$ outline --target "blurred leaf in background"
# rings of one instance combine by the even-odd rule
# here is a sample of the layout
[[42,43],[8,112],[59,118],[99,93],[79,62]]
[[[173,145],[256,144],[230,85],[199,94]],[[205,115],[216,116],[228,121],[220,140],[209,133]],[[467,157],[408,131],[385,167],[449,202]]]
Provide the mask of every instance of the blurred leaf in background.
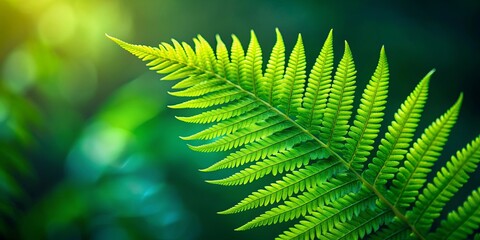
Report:
[[354,1],[330,2],[310,0],[297,1],[279,0],[207,0],[203,1],[189,0],[132,1],[120,0],[0,0],[0,176],[5,179],[1,186],[0,219],[4,219],[3,228],[9,230],[7,238],[40,239],[269,239],[278,234],[282,226],[267,231],[233,232],[246,219],[217,216],[216,212],[226,208],[248,193],[250,186],[227,196],[218,187],[205,184],[203,180],[218,177],[196,171],[211,164],[216,157],[191,152],[178,138],[196,131],[175,120],[173,115],[189,115],[194,113],[171,111],[165,107],[176,102],[166,95],[167,84],[152,80],[160,76],[145,74],[146,68],[105,38],[105,32],[129,41],[152,45],[173,38],[188,42],[199,32],[211,43],[216,33],[220,34],[229,46],[228,36],[234,32],[244,43],[251,29],[255,29],[265,54],[273,47],[275,26],[281,28],[287,49],[292,49],[298,33],[302,33],[310,66],[315,59],[325,32],[334,27],[338,41],[348,39],[357,62],[359,85],[365,84],[376,61],[375,52],[385,43],[391,63],[392,91],[390,102],[394,110],[410,91],[410,87],[432,68],[437,69],[424,122],[429,122],[454,100],[458,92],[465,91],[465,100],[456,135],[451,138],[448,154],[464,145],[463,139],[471,139],[479,131],[480,113],[478,109],[479,83],[477,74],[480,36],[480,1],[437,2],[429,1],[414,2]]
[[150,132],[141,131],[142,127],[159,114],[166,100],[156,91],[160,86],[158,82],[152,81],[150,76],[136,79],[117,90],[85,126],[80,136],[67,156],[66,169],[67,177],[45,198],[33,209],[24,222],[22,233],[23,239],[31,239],[45,234],[52,239],[69,239],[83,236],[93,239],[194,239],[196,232],[192,231],[197,227],[190,217],[172,186],[165,179],[163,166],[166,160],[161,158],[161,154],[152,154],[152,150],[143,147],[158,137]]
[[32,181],[34,178],[30,163],[23,154],[22,149],[28,146],[36,143],[29,131],[29,128],[35,127],[38,122],[38,113],[36,108],[32,103],[25,99],[20,97],[15,93],[10,91],[0,81],[0,235],[14,235],[9,226],[18,224],[18,219],[17,217],[20,213],[19,209],[25,207],[26,193],[21,180],[28,180]]

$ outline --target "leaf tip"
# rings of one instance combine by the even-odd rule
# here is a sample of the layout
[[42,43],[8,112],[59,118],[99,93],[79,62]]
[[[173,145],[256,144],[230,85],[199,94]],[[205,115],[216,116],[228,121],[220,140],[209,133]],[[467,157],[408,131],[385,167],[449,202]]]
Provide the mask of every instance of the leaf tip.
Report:
[[380,55],[379,62],[382,62],[386,64],[388,63],[387,59],[386,48],[385,50],[385,45],[382,45],[380,52]]
[[330,30],[327,37],[326,42],[329,42],[327,43],[332,44],[333,40],[333,28],[331,29]]
[[237,228],[233,229],[236,231],[244,231],[248,229],[247,227],[246,229],[244,224],[243,226],[241,226]]
[[205,180],[206,183],[212,184],[221,185],[220,182],[220,180]]
[[464,93],[462,92],[460,92],[459,96],[455,104],[456,105],[461,105],[463,100],[463,97]]
[[220,35],[218,34],[216,34],[215,37],[217,44],[223,44],[223,42]]
[[436,69],[434,69],[430,70],[426,75],[425,78],[426,78],[430,79],[433,74],[435,73]]
[[277,41],[282,39],[283,38],[281,33],[278,27],[276,28],[275,29],[275,30]]
[[233,44],[237,44],[241,46],[242,45],[238,37],[234,34],[231,35],[231,37],[233,42],[232,46]]
[[175,109],[179,109],[184,108],[184,103],[177,103],[179,104],[167,105],[168,108]]
[[349,46],[348,41],[345,40],[344,42],[345,48],[345,52],[347,53],[351,53],[350,47]]
[[121,46],[127,45],[127,43],[119,39],[109,35],[110,34],[105,33],[105,36],[117,44]]
[[231,209],[226,209],[228,210],[225,210],[217,212],[217,214],[225,215],[230,214],[231,214],[233,213],[229,210]]
[[256,35],[253,29],[251,29],[250,32],[251,40],[249,41],[254,42],[258,42]]
[[186,122],[187,117],[177,116],[173,116],[178,120],[179,120],[183,122]]
[[195,151],[198,147],[190,144],[187,144],[187,147],[190,148],[190,149]]

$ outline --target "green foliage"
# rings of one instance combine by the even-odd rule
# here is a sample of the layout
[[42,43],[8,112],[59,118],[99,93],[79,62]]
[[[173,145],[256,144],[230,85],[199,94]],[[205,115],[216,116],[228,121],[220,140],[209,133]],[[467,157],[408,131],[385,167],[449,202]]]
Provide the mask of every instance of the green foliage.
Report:
[[26,179],[31,180],[33,176],[33,171],[29,162],[24,153],[26,147],[35,143],[34,137],[31,132],[31,128],[37,124],[38,118],[36,106],[19,94],[10,90],[2,83],[0,83],[0,236],[8,236],[13,234],[12,223],[18,223],[19,207],[23,205],[27,196],[21,181]]
[[214,184],[233,186],[250,183],[268,175],[279,175],[277,180],[254,192],[229,209],[219,213],[231,214],[268,206],[267,211],[236,230],[242,230],[294,220],[298,222],[280,235],[277,239],[357,239],[362,238],[385,239],[457,239],[471,236],[480,224],[480,198],[477,189],[437,227],[433,223],[449,200],[468,180],[468,174],[474,172],[480,160],[480,136],[463,148],[427,183],[427,177],[440,155],[458,115],[463,96],[459,97],[456,103],[426,129],[416,141],[414,137],[427,98],[429,81],[433,72],[428,73],[398,109],[383,138],[378,137],[387,102],[389,71],[385,48],[381,48],[378,64],[360,99],[358,108],[353,109],[356,84],[356,71],[351,50],[346,42],[343,56],[334,71],[333,35],[331,30],[307,79],[305,54],[300,34],[286,65],[284,44],[281,34],[277,29],[277,40],[263,74],[261,49],[253,30],[246,54],[238,38],[234,36],[230,53],[218,35],[216,53],[200,35],[194,39],[194,48],[185,43],[162,43],[156,47],[129,44],[111,37],[119,45],[144,61],[153,70],[166,75],[163,80],[181,80],[173,88],[178,91],[170,93],[175,96],[190,97],[187,101],[170,107],[175,108],[201,108],[198,115],[177,118],[188,123],[213,124],[184,140],[208,140],[205,144],[190,147],[194,150],[204,152],[229,151],[228,156],[202,171],[210,172],[228,168],[240,168],[232,175],[223,179],[208,181]]

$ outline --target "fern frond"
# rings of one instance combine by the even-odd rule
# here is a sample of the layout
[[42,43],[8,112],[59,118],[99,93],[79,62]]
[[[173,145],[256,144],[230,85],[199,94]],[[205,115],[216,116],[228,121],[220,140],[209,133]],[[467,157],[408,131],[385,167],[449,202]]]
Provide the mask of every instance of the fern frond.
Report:
[[251,194],[230,209],[220,212],[223,214],[229,214],[243,211],[258,207],[259,206],[264,206],[279,202],[288,198],[294,194],[303,191],[308,188],[313,188],[335,174],[345,169],[340,163],[332,161],[322,161],[313,165],[309,165],[304,168],[285,175],[282,179]]
[[235,88],[234,87],[230,85],[225,85],[222,81],[218,80],[217,81],[211,80],[213,81],[206,81],[200,82],[200,83],[190,87],[189,88],[174,92],[168,92],[170,95],[180,97],[197,97],[205,95],[210,93],[231,89]]
[[321,207],[314,211],[298,224],[283,233],[278,239],[314,239],[313,235],[319,238],[330,232],[335,228],[342,228],[346,226],[340,223],[349,222],[353,218],[358,216],[359,214],[367,209],[372,209],[375,204],[375,196],[361,190],[360,194],[349,194],[331,203],[331,206],[327,206]]
[[291,131],[283,132],[275,134],[265,138],[263,138],[261,142],[256,142],[252,143],[237,151],[229,155],[223,159],[215,163],[211,166],[202,171],[214,171],[222,169],[227,168],[237,167],[244,164],[255,161],[261,158],[265,158],[275,154],[285,149],[293,147],[293,145],[309,140],[309,137],[304,134],[300,131]]
[[217,92],[204,96],[200,98],[189,100],[188,101],[173,105],[168,106],[173,109],[190,108],[206,108],[214,106],[228,103],[239,99],[243,97],[241,94],[241,90],[235,88],[230,90]]
[[228,119],[190,136],[186,137],[182,137],[182,139],[187,140],[194,140],[198,139],[205,140],[214,138],[232,133],[240,129],[248,128],[258,121],[263,121],[275,115],[267,109],[262,107],[260,107],[248,112],[246,112],[239,116]]
[[475,189],[464,203],[456,210],[449,213],[447,219],[441,222],[440,227],[433,233],[428,236],[431,239],[465,239],[472,234],[474,230],[479,228],[480,224],[480,188]]
[[408,228],[406,228],[405,224],[402,222],[397,218],[393,218],[393,220],[388,224],[380,230],[369,236],[372,240],[399,240],[410,239],[412,238],[408,236],[412,234],[411,233]]
[[345,51],[336,71],[334,79],[329,96],[325,111],[321,129],[320,138],[325,141],[327,145],[331,147],[334,151],[338,151],[343,148],[344,142],[344,137],[346,134],[349,127],[348,121],[349,122],[352,112],[352,108],[355,86],[356,72],[351,51],[347,42],[345,40]]
[[216,68],[217,61],[213,50],[209,43],[200,35],[199,34],[195,40],[194,38],[195,50],[196,55],[197,53],[198,64],[200,68],[213,72]]
[[273,134],[273,133],[282,131],[293,126],[288,122],[280,118],[272,117],[258,123],[247,128],[241,129],[221,138],[210,143],[198,146],[190,146],[191,150],[202,152],[211,152],[226,151],[235,148],[237,148],[249,143],[258,141]]
[[262,52],[254,31],[252,29],[251,33],[251,37],[250,41],[244,61],[242,63],[240,71],[241,71],[240,80],[240,86],[246,90],[251,91],[254,95],[258,95],[260,86],[260,82],[262,78]]
[[393,179],[398,170],[398,166],[401,160],[403,160],[413,138],[416,129],[428,95],[428,86],[430,78],[434,71],[430,71],[420,82],[400,107],[394,117],[394,119],[389,126],[384,138],[382,139],[378,148],[377,154],[369,165],[364,175],[366,179],[377,187],[383,187],[387,182],[387,180]]
[[407,216],[418,229],[426,233],[430,228],[434,220],[440,216],[441,210],[446,204],[467,181],[469,178],[468,174],[474,172],[480,161],[480,136],[473,141],[460,151],[457,152],[456,156],[452,156],[451,160],[438,172],[432,182],[428,184],[416,202],[415,206],[411,211],[407,212]]
[[372,210],[368,209],[361,213],[358,217],[354,218],[350,221],[344,222],[341,226],[330,231],[331,232],[326,234],[327,239],[351,240],[349,239],[362,239],[373,232],[378,230],[381,226],[391,220],[393,216],[393,213],[388,211],[381,211],[381,209],[376,208]]
[[302,39],[300,34],[289,58],[288,65],[285,72],[284,78],[279,83],[274,86],[274,100],[277,100],[273,103],[278,103],[278,108],[285,112],[286,115],[291,115],[296,116],[297,110],[301,107],[304,88],[305,83],[306,79],[306,58]]
[[430,171],[434,163],[438,158],[444,145],[446,142],[451,129],[455,123],[457,118],[463,97],[461,94],[460,96],[454,105],[444,114],[430,125],[411,148],[406,156],[406,160],[393,181],[392,194],[396,197],[394,201],[395,206],[408,207],[410,203],[414,202],[419,194],[418,192],[425,182],[427,175]]
[[217,59],[215,68],[215,72],[221,77],[231,79],[231,78],[233,74],[230,72],[231,70],[229,66],[230,64],[230,60],[228,51],[226,46],[219,35],[216,35],[217,46],[216,47],[216,53]]
[[241,77],[241,70],[243,66],[243,64],[245,60],[245,54],[242,45],[239,40],[235,35],[232,35],[233,43],[232,41],[231,52],[231,61],[228,68],[229,72],[229,79],[233,82],[239,85],[240,85]]
[[296,197],[291,197],[281,205],[271,209],[244,225],[235,230],[246,230],[255,227],[273,224],[286,221],[292,220],[311,213],[320,207],[322,207],[351,192],[356,192],[360,187],[359,181],[346,175],[340,175],[330,179],[326,182],[324,182]]
[[[389,78],[389,68],[384,47],[381,48],[378,64],[361,97],[354,119],[350,124],[355,86],[355,65],[349,45],[345,41],[345,51],[333,77],[333,35],[330,31],[306,81],[306,59],[302,39],[300,34],[285,66],[285,48],[282,36],[277,28],[277,40],[270,54],[265,73],[262,70],[262,51],[253,30],[246,54],[238,38],[234,34],[230,52],[218,35],[215,52],[200,34],[193,40],[194,48],[183,42],[162,43],[156,48],[131,44],[112,38],[119,45],[146,62],[150,69],[164,75],[163,80],[180,80],[173,87],[172,95],[190,99],[170,107],[175,108],[199,108],[201,112],[197,115],[176,118],[188,123],[212,124],[183,140],[208,140],[196,146],[189,145],[193,150],[205,152],[229,151],[228,155],[202,171],[208,172],[239,167],[227,178],[207,181],[218,185],[233,186],[250,183],[268,175],[279,175],[278,180],[250,194],[232,207],[219,213],[230,214],[268,206],[265,212],[237,229],[242,230],[301,218],[300,222],[280,235],[278,239],[408,239],[453,238],[470,236],[479,227],[480,189],[474,191],[464,204],[448,216],[435,233],[429,233],[432,224],[450,198],[467,182],[469,173],[473,172],[480,162],[480,136],[455,155],[430,183],[424,186],[433,165],[438,159],[457,118],[463,96],[444,114],[430,125],[416,142],[412,143],[428,94],[428,87],[433,71],[426,75],[398,109],[383,138],[378,137],[387,101]],[[376,155],[372,155],[372,149],[377,149]]]
[[[285,48],[282,36],[279,30],[276,28],[276,35],[277,39],[269,59],[265,73],[264,79],[260,82],[259,96],[266,101],[271,104],[273,104],[274,96],[275,96],[274,87],[279,84],[282,79],[284,74],[285,64]],[[279,101],[277,100],[274,105]]]
[[214,110],[206,111],[196,115],[187,117],[175,117],[178,119],[185,122],[190,123],[197,123],[202,124],[222,121],[227,120],[231,118],[240,116],[257,108],[261,105],[250,98],[245,98],[247,99],[242,99],[233,103]]
[[381,123],[383,119],[388,89],[389,72],[387,59],[384,47],[381,47],[379,60],[375,71],[363,93],[362,96],[355,120],[348,133],[349,137],[346,141],[346,148],[348,152],[347,157],[348,164],[357,170],[361,170],[363,165],[373,148],[374,141],[378,134]]
[[[212,77],[206,74],[198,74],[200,75],[195,75],[187,77],[186,79],[182,80],[173,86],[172,85],[172,89],[184,89],[192,87],[203,82],[208,81],[208,79],[212,79],[210,78]],[[171,74],[167,76],[171,76],[174,74]],[[163,77],[162,80],[165,80]]]
[[331,30],[328,35],[319,55],[313,67],[308,79],[308,83],[302,101],[302,106],[299,110],[298,121],[301,125],[312,132],[312,134],[316,135],[320,132],[321,121],[323,117],[332,80],[331,75],[333,68],[333,30]]
[[281,151],[275,155],[262,161],[259,161],[245,169],[227,178],[218,180],[208,181],[211,183],[223,185],[236,185],[249,183],[262,177],[270,173],[274,176],[285,171],[290,171],[305,165],[307,165],[310,160],[317,160],[312,155],[318,155],[317,152],[321,150],[319,147],[313,144],[306,143],[301,145],[298,147]]

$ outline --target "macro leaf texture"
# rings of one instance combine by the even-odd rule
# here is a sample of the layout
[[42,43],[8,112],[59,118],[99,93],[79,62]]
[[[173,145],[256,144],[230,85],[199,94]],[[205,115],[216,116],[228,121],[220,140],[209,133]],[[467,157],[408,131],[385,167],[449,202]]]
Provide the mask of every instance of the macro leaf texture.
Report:
[[[422,79],[397,110],[385,133],[380,132],[385,115],[390,74],[385,47],[381,47],[378,62],[356,105],[356,69],[352,51],[345,40],[344,54],[335,68],[334,64],[333,31],[329,33],[308,75],[302,36],[298,35],[297,41],[288,57],[282,34],[276,29],[276,42],[265,65],[260,44],[253,30],[248,46],[244,49],[240,40],[233,34],[230,51],[219,35],[215,49],[200,35],[193,39],[193,45],[178,42],[162,43],[157,47],[130,44],[115,38],[109,37],[123,48],[147,63],[150,69],[163,75],[164,80],[177,80],[170,95],[188,99],[169,107],[181,109],[196,109],[196,115],[176,117],[187,124],[204,124],[204,130],[181,139],[205,142],[189,146],[192,150],[203,152],[227,152],[226,156],[201,171],[210,172],[233,169],[234,173],[224,178],[206,181],[213,184],[234,187],[257,181],[269,181],[230,208],[218,213],[233,214],[263,207],[267,210],[235,230],[241,231],[288,221],[292,225],[277,237],[281,239],[461,239],[474,236],[480,225],[480,196],[477,189],[445,219],[439,219],[443,208],[468,180],[480,162],[480,135],[461,149],[430,180],[426,177],[439,159],[460,111],[463,95],[443,114],[422,131],[417,129],[423,110],[427,105],[428,90],[433,70]],[[438,219],[442,223],[436,227],[433,223]],[[263,178],[268,175],[277,176],[273,178]]]

